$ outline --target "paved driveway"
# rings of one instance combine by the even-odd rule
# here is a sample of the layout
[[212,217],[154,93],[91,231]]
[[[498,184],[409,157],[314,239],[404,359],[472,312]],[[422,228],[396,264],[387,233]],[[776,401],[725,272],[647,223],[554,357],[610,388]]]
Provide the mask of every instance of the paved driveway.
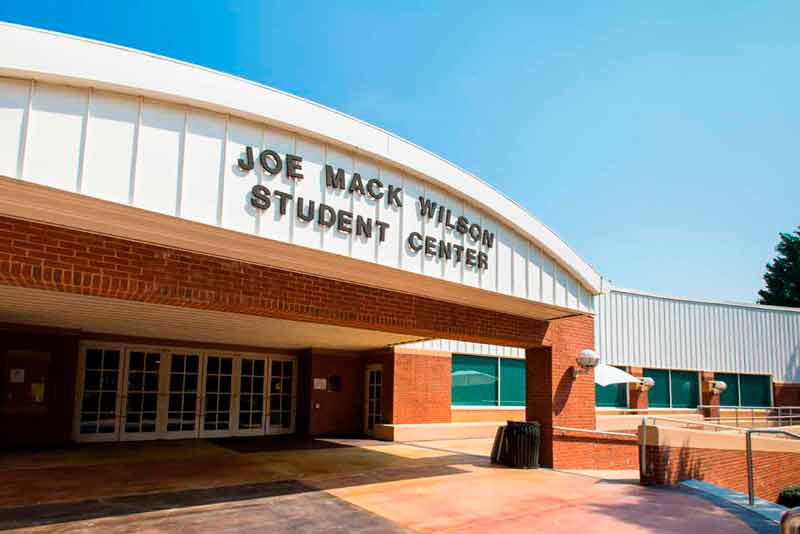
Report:
[[753,532],[758,525],[688,493],[547,470],[513,470],[492,466],[486,458],[491,445],[487,439],[399,444],[362,440],[277,440],[248,438],[230,440],[108,444],[39,453],[6,454],[0,461],[0,528],[20,532],[98,533],[157,532],[278,532],[496,532],[703,532]]

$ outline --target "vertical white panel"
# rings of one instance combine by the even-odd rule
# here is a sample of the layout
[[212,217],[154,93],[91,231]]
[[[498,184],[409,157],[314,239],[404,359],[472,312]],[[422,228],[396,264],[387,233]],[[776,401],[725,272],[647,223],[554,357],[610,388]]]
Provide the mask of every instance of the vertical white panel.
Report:
[[592,295],[585,289],[579,284],[578,286],[579,294],[579,306],[580,310],[585,311],[592,311]]
[[482,222],[483,230],[487,231],[491,234],[494,234],[494,239],[491,247],[487,247],[482,241],[480,246],[480,250],[488,255],[488,269],[481,270],[481,288],[497,292],[498,282],[498,225],[492,220],[486,217],[482,217]]
[[[462,281],[462,273],[465,259],[464,250],[461,251],[460,260],[456,260],[456,250],[452,248],[452,256],[450,260],[444,262],[444,279],[452,282],[459,283]],[[452,228],[445,226],[444,231],[445,239],[448,244],[464,247],[465,243],[465,235]],[[464,207],[463,203],[452,198],[446,205],[451,212],[449,224],[455,226],[459,217],[463,216],[464,212]]]
[[[377,204],[377,216],[381,221],[390,225],[387,231],[387,241],[381,243],[377,241],[377,259],[380,264],[399,269],[401,262],[401,254],[405,253],[407,232],[402,225],[403,218],[402,213],[407,204],[414,205],[415,200],[404,187],[404,178],[398,173],[381,167],[379,178],[384,185],[384,196]],[[401,196],[404,207],[398,207],[393,202],[390,206],[385,196],[389,185],[404,188]]]
[[128,203],[133,173],[135,138],[139,120],[139,99],[95,90],[91,95],[84,156],[84,170],[82,182],[82,192],[91,196],[119,203]]
[[217,224],[219,190],[222,167],[223,146],[226,133],[226,121],[224,116],[193,109],[189,112],[184,156],[181,195],[181,216],[192,220],[209,224]]
[[76,192],[81,161],[84,121],[87,105],[88,90],[63,87],[37,83],[34,88],[24,168],[24,178],[37,183]]
[[24,123],[30,96],[31,82],[0,78],[0,175],[11,177],[17,177],[20,154],[23,142]]
[[566,306],[567,280],[566,274],[562,268],[556,266],[556,274],[555,279],[556,283],[555,292],[555,304],[561,306]]
[[508,294],[512,293],[513,249],[513,243],[510,231],[505,227],[498,225],[495,240],[495,246],[492,248],[496,248],[497,260],[496,264],[489,263],[489,269],[496,269],[497,273],[497,291],[501,293]]
[[536,246],[529,242],[528,247],[528,261],[527,265],[528,273],[528,298],[537,301],[541,300],[541,271],[542,267],[541,252]]
[[512,268],[513,278],[513,294],[518,297],[523,298],[528,298],[528,292],[527,288],[528,278],[527,260],[528,256],[528,242],[518,237],[514,237],[513,262]]
[[[256,162],[257,175],[260,184],[266,186],[273,194],[273,205],[268,211],[259,213],[260,221],[259,234],[265,237],[288,243],[292,241],[293,226],[296,219],[295,200],[298,184],[311,180],[316,192],[313,199],[319,198],[319,170],[322,156],[313,151],[308,155],[295,153],[295,141],[293,135],[270,128],[263,131],[263,144],[262,149],[268,149],[277,153],[284,163],[283,167],[279,173],[274,174],[264,171],[260,162]],[[303,158],[302,167],[303,179],[297,180],[287,176],[285,164],[287,154],[297,155]],[[276,190],[294,197],[286,201],[285,214],[281,214],[279,197],[274,195]]]
[[[378,247],[386,247],[388,243],[379,243],[379,230],[375,224],[378,212],[378,201],[367,193],[363,194],[355,191],[351,194],[352,200],[352,211],[353,215],[351,241],[351,254],[354,258],[375,263]],[[378,167],[372,163],[360,158],[355,161],[355,172],[359,173],[364,189],[370,179],[378,179],[379,175]],[[368,237],[364,235],[357,235],[357,216],[371,223],[372,237]],[[387,229],[386,237],[390,239],[396,238],[396,230]]]
[[541,257],[542,263],[542,275],[541,279],[542,291],[542,302],[551,304],[555,302],[555,281],[554,264],[552,260],[543,253]]
[[[463,283],[472,287],[480,287],[481,274],[476,267],[469,267],[464,262],[463,269]],[[481,225],[482,218],[478,211],[468,205],[464,205],[464,216],[468,219],[469,225],[476,224]],[[474,241],[470,236],[468,232],[464,237],[463,243],[466,252],[466,248],[471,248],[477,250],[480,248],[480,240]]]
[[567,306],[574,309],[579,309],[578,292],[578,284],[576,280],[571,276],[567,274]]
[[[345,171],[345,189],[333,188],[325,188],[325,203],[336,211],[341,210],[352,212],[351,196],[347,189],[350,183],[353,174],[354,162],[353,156],[328,146],[326,163],[332,166],[335,172],[339,167]],[[350,255],[350,241],[351,235],[337,230],[335,220],[332,227],[322,228],[323,238],[323,247],[326,251],[343,255]],[[326,187],[323,180],[322,187]]]
[[420,182],[413,178],[406,176],[403,181],[404,185],[404,200],[402,210],[402,220],[403,236],[401,245],[401,268],[411,272],[418,273],[422,273],[422,259],[424,254],[423,250],[415,251],[410,248],[406,239],[412,232],[417,232],[424,237],[424,228],[419,206],[419,197],[424,196],[424,188]]
[[170,215],[175,215],[182,151],[182,141],[185,125],[186,112],[183,108],[153,102],[143,101],[142,106],[142,114],[138,140],[136,171],[133,204],[138,207]]
[[439,243],[444,239],[444,225],[438,221],[440,208],[449,204],[448,199],[445,198],[438,189],[427,186],[425,188],[425,196],[432,204],[436,203],[436,209],[431,218],[426,215],[423,220],[425,238],[432,237],[436,239],[434,255],[423,254],[423,274],[436,278],[442,279],[443,273],[443,269],[444,259],[439,258],[438,254],[439,248]]
[[[258,125],[231,118],[228,125],[227,141],[225,145],[225,156],[221,223],[222,227],[248,233],[255,233],[256,219],[260,211],[251,204],[251,189],[259,182],[261,167],[257,161],[254,169],[249,171],[242,170],[237,163],[240,158],[246,158],[246,147],[253,147],[253,156],[257,159],[263,135],[262,129]],[[271,214],[280,212],[278,198],[273,198],[272,204],[267,211],[267,217]]]
[[[313,218],[310,223],[297,217],[297,210],[293,220],[292,235],[293,243],[309,247],[318,248],[322,247],[322,239],[316,221],[316,214],[323,197],[325,186],[325,174],[324,170],[325,156],[325,149],[323,145],[316,142],[298,137],[296,143],[296,153],[303,156],[303,171],[304,179],[295,183],[295,209],[300,210],[299,202],[302,198],[302,213],[308,214],[311,203],[314,203]],[[261,225],[263,234],[265,225]]]

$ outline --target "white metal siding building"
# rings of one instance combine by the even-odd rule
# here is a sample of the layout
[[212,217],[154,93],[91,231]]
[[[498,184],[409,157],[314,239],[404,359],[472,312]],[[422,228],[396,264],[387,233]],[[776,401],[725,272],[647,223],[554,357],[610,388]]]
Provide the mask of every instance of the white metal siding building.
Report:
[[685,299],[655,295],[643,292],[616,288],[597,297],[595,331],[596,348],[606,363],[615,365],[669,369],[701,370],[737,373],[770,374],[775,382],[800,382],[800,309],[744,304]]

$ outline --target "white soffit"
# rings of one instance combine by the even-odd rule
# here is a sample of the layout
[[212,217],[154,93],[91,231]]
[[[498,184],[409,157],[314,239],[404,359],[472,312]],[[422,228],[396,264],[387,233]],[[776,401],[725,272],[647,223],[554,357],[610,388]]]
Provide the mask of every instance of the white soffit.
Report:
[[0,285],[0,322],[81,330],[86,332],[126,336],[285,349],[317,348],[347,350],[367,350],[420,339],[416,336],[405,335],[231,313],[115,299],[52,291]]

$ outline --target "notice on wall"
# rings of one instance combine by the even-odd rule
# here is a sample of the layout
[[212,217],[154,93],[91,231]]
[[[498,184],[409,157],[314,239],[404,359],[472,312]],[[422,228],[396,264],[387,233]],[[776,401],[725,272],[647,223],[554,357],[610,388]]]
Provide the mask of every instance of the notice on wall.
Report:
[[9,375],[9,383],[25,383],[25,369],[17,368],[11,368]]
[[326,390],[327,388],[327,379],[325,378],[314,378],[313,383],[313,389],[318,390]]

